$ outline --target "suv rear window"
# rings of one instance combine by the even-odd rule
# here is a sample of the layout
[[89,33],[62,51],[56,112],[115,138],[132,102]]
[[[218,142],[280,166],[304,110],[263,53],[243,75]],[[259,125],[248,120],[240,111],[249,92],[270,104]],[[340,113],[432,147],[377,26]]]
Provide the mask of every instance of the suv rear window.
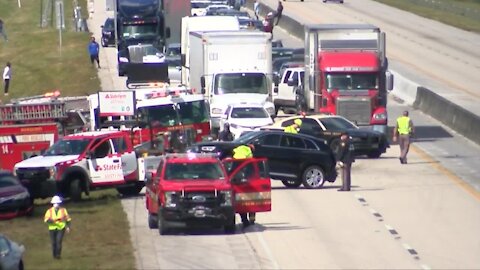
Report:
[[167,163],[165,170],[164,179],[176,181],[177,180],[181,181],[186,180],[221,180],[225,179],[224,173],[219,163],[207,162],[200,163],[198,162],[193,163],[181,162],[176,162],[174,163]]

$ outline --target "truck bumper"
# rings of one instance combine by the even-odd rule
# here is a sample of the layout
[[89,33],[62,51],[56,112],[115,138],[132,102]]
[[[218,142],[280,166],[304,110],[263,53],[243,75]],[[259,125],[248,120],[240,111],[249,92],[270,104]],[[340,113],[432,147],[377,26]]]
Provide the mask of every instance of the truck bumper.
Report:
[[30,194],[31,198],[45,198],[53,196],[58,193],[59,189],[60,188],[56,185],[59,183],[53,179],[20,179],[20,181],[28,190]]
[[228,225],[235,216],[235,213],[233,207],[222,207],[216,208],[198,207],[188,209],[162,208],[161,213],[163,219],[167,226],[172,227],[180,228],[195,227],[219,227],[223,226]]
[[388,126],[386,125],[370,125],[368,126],[360,126],[360,128],[363,128],[372,130],[377,131],[384,134],[387,134],[388,130]]

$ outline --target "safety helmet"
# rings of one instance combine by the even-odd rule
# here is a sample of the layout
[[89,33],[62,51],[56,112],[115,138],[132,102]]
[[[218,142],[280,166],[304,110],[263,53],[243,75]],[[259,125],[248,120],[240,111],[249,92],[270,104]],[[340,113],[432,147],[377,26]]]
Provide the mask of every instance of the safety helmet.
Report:
[[273,12],[269,12],[267,15],[267,18],[272,18],[273,16]]
[[300,119],[295,119],[294,122],[296,125],[301,126],[302,124],[302,120]]
[[60,196],[54,195],[56,196],[53,196],[51,200],[51,204],[61,204],[62,202],[62,200]]

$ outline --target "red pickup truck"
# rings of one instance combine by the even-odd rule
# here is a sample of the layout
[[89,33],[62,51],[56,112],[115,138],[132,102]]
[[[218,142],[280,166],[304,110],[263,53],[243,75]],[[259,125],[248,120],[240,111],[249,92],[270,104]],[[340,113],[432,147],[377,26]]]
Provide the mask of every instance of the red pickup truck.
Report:
[[264,212],[271,211],[271,187],[267,164],[267,160],[262,158],[254,158],[241,160],[227,159],[220,161],[215,155],[186,153],[188,154],[167,154],[161,158],[157,172],[147,176],[146,189],[146,208],[148,212],[148,224],[151,229],[158,228],[160,234],[164,235],[173,228],[198,227],[198,226],[223,227],[226,233],[233,233],[235,229],[235,213]]

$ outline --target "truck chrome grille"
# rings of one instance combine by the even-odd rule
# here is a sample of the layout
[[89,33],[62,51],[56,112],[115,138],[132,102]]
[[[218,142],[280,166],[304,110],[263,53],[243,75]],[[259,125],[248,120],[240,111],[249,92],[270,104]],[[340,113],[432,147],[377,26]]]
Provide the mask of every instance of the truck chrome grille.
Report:
[[182,202],[188,207],[192,207],[197,205],[201,205],[209,207],[214,207],[218,205],[219,203],[219,196],[215,196],[215,192],[186,192],[183,198],[182,197]]
[[40,180],[44,180],[49,178],[49,173],[48,169],[44,168],[33,168],[29,169],[18,169],[17,171],[17,175],[19,179],[23,179],[36,180],[36,179]]
[[353,122],[355,122],[359,125],[369,125],[372,111],[372,106],[370,97],[361,96],[363,97],[338,97],[336,102],[337,114],[342,116]]

